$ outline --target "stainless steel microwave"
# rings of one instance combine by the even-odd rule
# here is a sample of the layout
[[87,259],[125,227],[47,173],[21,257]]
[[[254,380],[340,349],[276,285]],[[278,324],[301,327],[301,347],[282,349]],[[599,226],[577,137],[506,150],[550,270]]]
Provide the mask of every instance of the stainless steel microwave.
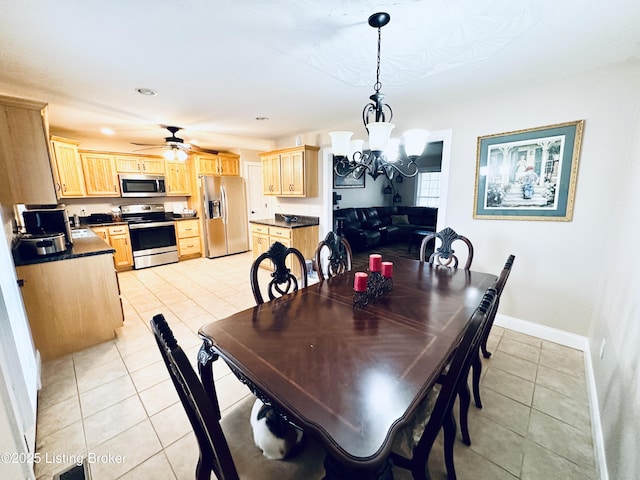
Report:
[[165,177],[161,175],[122,174],[119,176],[120,180],[120,189],[122,197],[153,197],[166,196]]

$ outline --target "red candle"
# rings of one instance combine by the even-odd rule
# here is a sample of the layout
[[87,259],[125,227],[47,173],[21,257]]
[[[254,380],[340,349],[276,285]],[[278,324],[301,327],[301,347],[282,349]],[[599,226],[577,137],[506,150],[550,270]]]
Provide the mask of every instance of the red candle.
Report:
[[378,254],[371,254],[369,257],[369,270],[372,272],[381,272],[382,255]]
[[392,278],[393,274],[393,263],[391,262],[382,262],[381,267],[381,272],[384,278]]
[[354,290],[358,292],[364,292],[367,290],[367,286],[368,274],[363,272],[356,272],[354,278]]

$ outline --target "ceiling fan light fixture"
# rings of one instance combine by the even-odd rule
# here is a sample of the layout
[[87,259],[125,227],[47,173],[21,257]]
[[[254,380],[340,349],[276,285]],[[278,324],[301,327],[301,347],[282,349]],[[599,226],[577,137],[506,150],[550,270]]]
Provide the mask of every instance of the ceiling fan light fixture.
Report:
[[166,151],[163,155],[166,160],[183,162],[187,160],[188,155],[185,151],[181,149],[176,147],[172,147],[171,149]]

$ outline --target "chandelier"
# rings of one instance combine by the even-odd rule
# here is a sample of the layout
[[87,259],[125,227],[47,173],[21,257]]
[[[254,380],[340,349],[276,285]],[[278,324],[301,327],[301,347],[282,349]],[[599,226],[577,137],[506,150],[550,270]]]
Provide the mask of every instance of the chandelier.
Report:
[[363,151],[364,140],[350,140],[354,132],[344,131],[337,131],[329,132],[332,143],[332,150],[334,157],[334,170],[337,175],[343,177],[351,175],[359,179],[366,171],[374,180],[380,175],[385,175],[389,180],[396,174],[406,177],[414,177],[418,172],[416,161],[423,152],[428,134],[427,130],[415,129],[404,132],[404,148],[407,159],[400,157],[400,139],[390,139],[391,132],[395,126],[391,123],[393,112],[390,106],[383,102],[384,96],[381,92],[380,71],[381,28],[389,23],[391,16],[383,11],[370,16],[368,22],[370,26],[378,29],[377,61],[376,80],[374,87],[375,93],[370,96],[371,103],[366,104],[362,114],[362,119],[368,133],[369,151]]

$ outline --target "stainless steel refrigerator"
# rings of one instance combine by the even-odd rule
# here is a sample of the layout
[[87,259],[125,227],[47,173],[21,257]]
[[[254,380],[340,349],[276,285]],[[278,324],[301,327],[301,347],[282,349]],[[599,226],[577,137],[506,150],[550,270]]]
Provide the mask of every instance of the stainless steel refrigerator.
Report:
[[216,176],[206,175],[201,177],[203,197],[203,214],[205,225],[204,229],[206,254],[208,258],[212,258],[237,253],[249,251],[247,210],[246,201],[245,185],[243,177],[227,176]]

